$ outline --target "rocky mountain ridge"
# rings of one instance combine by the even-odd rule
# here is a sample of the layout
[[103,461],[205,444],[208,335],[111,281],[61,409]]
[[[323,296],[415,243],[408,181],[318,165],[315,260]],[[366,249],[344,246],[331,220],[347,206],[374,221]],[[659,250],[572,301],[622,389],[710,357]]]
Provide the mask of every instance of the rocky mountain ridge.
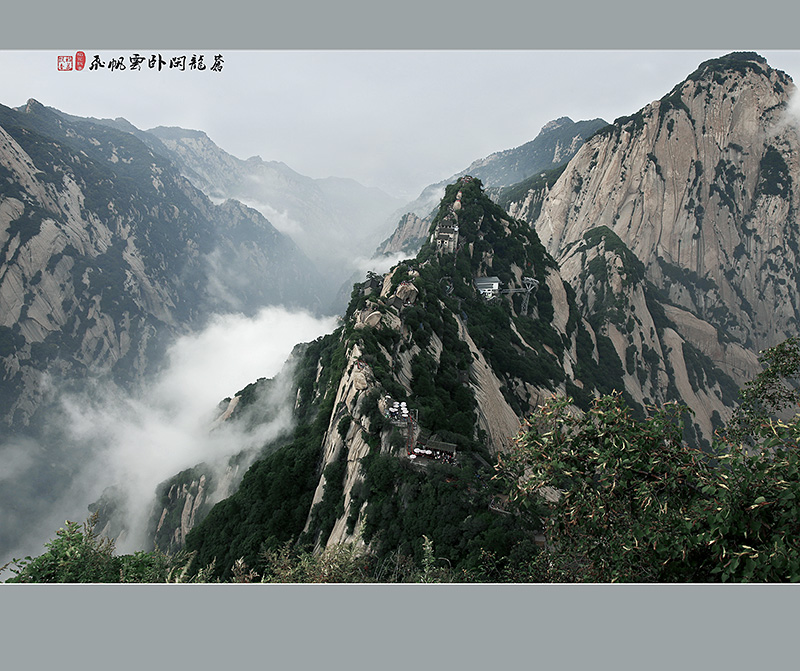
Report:
[[114,369],[121,378],[141,376],[158,363],[158,346],[217,310],[252,310],[261,305],[280,303],[312,308],[318,303],[312,279],[316,273],[294,244],[256,212],[232,201],[216,206],[175,172],[171,165],[130,135],[85,121],[68,120],[31,99],[23,111],[0,108],[0,246],[0,323],[5,403],[4,422],[26,425],[36,408],[40,371],[51,365],[65,375]]
[[[580,266],[566,262],[589,229],[607,226],[643,264],[648,278],[663,294],[663,304],[677,331],[739,383],[758,372],[756,353],[797,332],[799,298],[797,294],[798,194],[795,186],[799,177],[797,126],[787,109],[795,88],[787,74],[773,69],[757,54],[737,53],[705,62],[663,98],[597,132],[588,140],[544,198],[532,190],[509,205],[509,211],[533,224],[546,247],[559,261],[569,282],[579,281]],[[538,198],[540,213],[530,206]]]
[[[258,557],[236,540],[245,518],[249,533],[267,543],[288,541],[322,547],[351,542],[368,545],[379,557],[405,546],[416,552],[423,533],[450,557],[466,557],[498,523],[510,544],[514,532],[492,512],[493,491],[474,484],[491,477],[490,463],[504,451],[530,411],[554,393],[573,396],[577,408],[587,408],[595,394],[621,390],[635,412],[645,413],[645,405],[679,399],[691,404],[696,416],[688,421],[686,438],[699,445],[729,413],[736,386],[710,359],[687,344],[666,317],[660,295],[645,276],[643,266],[609,229],[585,236],[570,258],[587,271],[577,292],[565,279],[531,227],[509,216],[486,196],[479,180],[466,177],[449,186],[426,241],[417,257],[355,287],[342,327],[326,339],[328,366],[319,357],[305,362],[306,388],[296,393],[300,406],[316,407],[313,427],[302,446],[291,442],[275,453],[299,460],[301,448],[307,471],[290,473],[306,483],[295,501],[294,522],[278,532],[271,514],[252,494],[271,500],[281,477],[278,466],[263,459],[243,481],[249,486],[221,504],[186,539],[201,564],[217,558],[222,572],[234,554],[254,563]],[[436,509],[452,496],[446,483],[458,483],[473,495],[449,502],[461,511],[450,515],[447,530],[442,517],[420,522],[422,497]],[[450,246],[441,243],[441,231],[452,231],[455,220],[457,235]],[[479,279],[499,280],[497,289],[479,290]],[[467,520],[482,519],[475,529]],[[452,535],[467,534],[459,544]],[[400,402],[408,414],[398,415]]]
[[466,175],[480,179],[483,184],[491,188],[508,187],[564,164],[575,154],[587,137],[607,123],[603,119],[597,119],[574,122],[568,117],[561,117],[545,124],[535,139],[517,147],[493,153],[486,157],[474,161],[465,169],[447,179],[426,187],[417,199],[396,213],[391,224],[399,220],[394,232],[377,247],[377,254],[417,251],[424,240],[427,229],[447,185]]

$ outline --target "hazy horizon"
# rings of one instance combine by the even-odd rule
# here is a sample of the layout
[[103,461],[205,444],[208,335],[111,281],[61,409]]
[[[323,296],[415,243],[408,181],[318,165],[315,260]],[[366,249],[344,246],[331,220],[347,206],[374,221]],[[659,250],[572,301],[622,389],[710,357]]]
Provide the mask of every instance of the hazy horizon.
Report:
[[[4,73],[3,105],[17,108],[31,98],[74,116],[126,119],[142,131],[164,125],[203,131],[223,150],[241,159],[259,155],[264,161],[281,161],[297,172],[312,178],[343,177],[411,201],[425,188],[466,168],[473,160],[532,141],[545,123],[565,115],[575,121],[601,117],[607,121],[630,114],[667,93],[702,62],[732,50],[461,51],[256,51],[222,50],[222,71],[210,72],[216,52],[140,51],[144,57],[161,54],[167,66],[131,71],[128,66],[134,51],[86,50],[87,64],[83,71],[58,72],[56,51],[0,51],[0,65]],[[800,74],[800,51],[757,50],[773,67]],[[169,70],[170,56],[204,54],[205,71]],[[109,71],[110,59],[122,59],[127,70]],[[106,68],[89,71],[94,56],[99,56]]]

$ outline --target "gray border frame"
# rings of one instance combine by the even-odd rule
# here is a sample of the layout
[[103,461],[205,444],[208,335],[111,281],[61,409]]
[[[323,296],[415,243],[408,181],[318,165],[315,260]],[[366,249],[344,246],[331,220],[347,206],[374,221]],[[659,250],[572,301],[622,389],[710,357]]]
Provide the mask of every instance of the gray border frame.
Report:
[[14,3],[3,8],[4,31],[2,48],[25,49],[91,48],[98,49],[331,49],[697,49],[729,50],[746,41],[752,49],[793,49],[799,47],[797,9],[783,0],[763,0],[758,3],[680,0],[655,5],[633,0],[522,3],[517,0],[495,0],[491,3],[468,0],[409,0],[378,4],[369,0],[343,0],[326,4],[319,0],[258,4],[241,0],[164,2],[160,0],[136,0],[126,5],[114,5],[98,0],[72,0],[44,7],[39,3]]
[[[531,667],[550,664],[569,669],[583,665],[632,669],[773,667],[794,657],[796,586],[486,586],[15,586],[1,585],[3,663],[30,668],[77,663],[123,669],[184,667],[211,668],[251,665],[295,669],[339,667],[393,669]],[[126,6],[83,0],[47,6],[17,3],[3,8],[3,48],[10,49],[246,49],[735,49],[792,49],[800,47],[796,7],[774,0],[757,4],[676,1],[655,6],[629,0],[529,5],[510,0],[488,3],[406,1],[378,7],[375,2],[349,0],[324,4],[318,1],[256,7],[243,1],[182,3],[142,0]],[[437,623],[435,634],[422,635],[420,623]]]

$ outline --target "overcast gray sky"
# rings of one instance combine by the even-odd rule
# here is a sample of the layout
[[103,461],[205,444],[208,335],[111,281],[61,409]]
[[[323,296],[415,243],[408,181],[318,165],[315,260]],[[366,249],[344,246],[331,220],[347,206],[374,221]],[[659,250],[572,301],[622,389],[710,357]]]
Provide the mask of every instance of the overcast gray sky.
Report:
[[[221,73],[209,71],[215,52],[160,51],[167,63],[171,56],[205,54],[206,71],[154,69],[108,71],[109,60],[122,57],[127,67],[135,50],[85,50],[88,62],[99,55],[106,69],[59,72],[56,56],[75,52],[49,51],[0,51],[0,67],[3,73],[1,104],[20,106],[29,98],[78,116],[123,117],[141,129],[162,125],[204,130],[221,148],[242,159],[256,154],[267,160],[282,161],[298,172],[312,177],[343,176],[411,200],[427,185],[450,176],[486,154],[520,145],[534,138],[543,124],[562,115],[577,120],[601,117],[608,121],[634,112],[667,92],[704,60],[743,47],[720,51],[610,51],[415,51],[221,51],[224,60]],[[757,50],[775,67],[800,77],[800,51]],[[141,50],[143,57],[159,52]]]

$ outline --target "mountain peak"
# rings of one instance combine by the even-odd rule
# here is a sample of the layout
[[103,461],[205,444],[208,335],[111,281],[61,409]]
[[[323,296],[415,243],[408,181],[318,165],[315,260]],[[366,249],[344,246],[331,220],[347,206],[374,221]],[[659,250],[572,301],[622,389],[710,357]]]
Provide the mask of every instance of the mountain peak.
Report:
[[16,111],[26,114],[40,114],[47,109],[42,103],[33,98],[29,98],[24,106],[17,107]]
[[688,82],[701,83],[712,79],[718,83],[722,83],[730,75],[746,76],[749,72],[759,76],[765,76],[772,79],[775,75],[785,84],[792,81],[790,76],[782,71],[772,68],[764,57],[755,52],[749,51],[730,52],[722,56],[704,61],[684,81],[677,85],[675,89],[680,89]]
[[755,52],[749,51],[740,51],[726,54],[720,57],[707,60],[701,63],[698,67],[687,79],[696,80],[714,72],[735,70],[743,73],[749,70],[755,70],[762,73],[769,66],[766,59]]
[[759,370],[756,353],[796,333],[798,299],[796,293],[797,242],[798,174],[796,166],[797,134],[785,115],[794,87],[788,75],[768,65],[765,58],[753,52],[733,52],[704,62],[662,98],[598,131],[582,148],[547,194],[526,194],[509,209],[517,216],[535,216],[533,223],[546,248],[562,265],[567,281],[580,282],[580,273],[588,262],[570,253],[587,229],[607,226],[647,268],[647,278],[673,302],[664,309],[680,324],[687,342],[722,365],[725,373],[741,385]]
[[539,135],[542,135],[562,127],[566,125],[570,125],[574,123],[570,117],[564,116],[548,122],[541,128]]
[[115,127],[128,132],[134,133],[138,132],[139,129],[126,119],[123,117],[117,117],[113,120]]
[[25,108],[25,112],[29,113],[42,110],[44,107],[42,104],[33,98],[30,98],[27,102]]

